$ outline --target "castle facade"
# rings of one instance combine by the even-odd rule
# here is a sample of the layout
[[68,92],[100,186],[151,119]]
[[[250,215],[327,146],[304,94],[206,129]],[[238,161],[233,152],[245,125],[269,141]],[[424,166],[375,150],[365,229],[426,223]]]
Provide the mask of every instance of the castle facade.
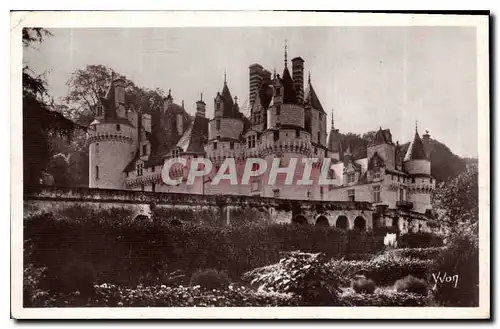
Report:
[[[405,155],[398,144],[393,142],[390,130],[380,128],[366,151],[367,157],[358,160],[354,157],[349,146],[344,150],[339,130],[335,128],[332,115],[331,130],[327,131],[327,115],[313,87],[310,77],[304,82],[304,60],[299,57],[291,59],[291,74],[285,54],[285,64],[282,74],[272,74],[258,63],[249,66],[250,98],[250,112],[248,117],[240,109],[237,98],[232,96],[225,76],[222,89],[213,99],[214,118],[207,118],[203,94],[195,104],[195,116],[189,115],[183,104],[176,104],[170,90],[162,109],[151,113],[141,113],[125,106],[125,82],[121,79],[114,80],[96,108],[95,119],[91,125],[89,141],[89,179],[91,188],[138,190],[169,193],[168,192],[208,195],[225,194],[258,196],[301,200],[362,201],[372,203],[373,207],[393,212],[395,219],[427,216],[432,209],[430,195],[436,184],[431,174],[429,135],[420,136],[417,131]],[[259,177],[252,177],[249,183],[232,185],[227,180],[211,185],[214,174],[203,177],[189,185],[184,178],[176,187],[163,183],[161,175],[163,165],[167,160],[180,157],[190,162],[196,158],[209,158],[217,171],[226,159],[234,158],[240,171],[248,158],[263,158],[270,168],[275,161],[279,162],[280,172],[285,173],[291,161],[301,161],[306,158],[318,158],[320,163],[328,159],[332,165],[328,173],[331,185],[286,185],[284,175],[279,176],[273,184],[268,184],[269,170]],[[173,176],[186,178],[188,169],[179,168],[170,172]],[[425,221],[420,221],[419,228],[425,229]],[[373,226],[378,219],[374,217],[369,226]],[[346,224],[336,223],[340,227]]]

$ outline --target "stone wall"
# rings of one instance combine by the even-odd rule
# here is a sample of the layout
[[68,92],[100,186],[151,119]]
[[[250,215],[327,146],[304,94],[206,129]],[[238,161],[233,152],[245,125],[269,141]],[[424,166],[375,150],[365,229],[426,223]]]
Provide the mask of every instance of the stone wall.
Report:
[[[368,202],[318,201],[294,200],[245,196],[223,195],[189,195],[177,193],[159,193],[139,191],[81,188],[70,188],[45,187],[41,188],[32,188],[25,191],[24,198],[24,210],[26,215],[36,212],[50,212],[77,205],[82,205],[97,209],[124,208],[132,211],[134,216],[143,215],[150,217],[154,212],[172,215],[177,213],[185,218],[177,218],[186,221],[214,221],[223,224],[236,224],[243,221],[256,221],[266,223],[280,223],[284,224],[299,221],[304,218],[307,223],[315,225],[321,216],[326,217],[329,225],[334,226],[340,216],[345,216],[348,221],[348,228],[353,229],[357,217],[363,218],[366,229],[372,229],[372,212],[371,206]],[[187,214],[204,213],[202,217]],[[186,218],[190,216],[197,218]]]

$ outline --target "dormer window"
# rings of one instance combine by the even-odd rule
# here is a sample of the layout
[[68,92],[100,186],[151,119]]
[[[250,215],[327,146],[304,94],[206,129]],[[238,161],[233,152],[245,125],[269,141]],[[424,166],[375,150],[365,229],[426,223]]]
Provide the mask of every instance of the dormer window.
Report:
[[145,145],[142,145],[142,156],[146,156],[147,154],[147,144],[143,144]]
[[281,110],[281,106],[280,105],[276,105],[276,115],[280,115]]
[[100,117],[103,116],[103,106],[101,105],[97,105],[96,108],[96,116]]
[[373,179],[375,180],[379,180],[381,178],[381,174],[379,169],[377,167],[373,172]]
[[180,154],[180,149],[176,148],[177,149],[173,149],[172,152],[172,157],[174,158],[178,158]]
[[219,130],[221,129],[221,122],[218,118],[218,120],[216,120],[216,129]]
[[349,173],[347,175],[347,183],[354,183],[355,181],[355,173],[353,172]]
[[121,128],[120,124],[116,124],[116,130],[119,131],[121,130]]
[[139,164],[137,164],[136,167],[136,172],[137,176],[142,176],[143,174],[143,164],[141,163]]

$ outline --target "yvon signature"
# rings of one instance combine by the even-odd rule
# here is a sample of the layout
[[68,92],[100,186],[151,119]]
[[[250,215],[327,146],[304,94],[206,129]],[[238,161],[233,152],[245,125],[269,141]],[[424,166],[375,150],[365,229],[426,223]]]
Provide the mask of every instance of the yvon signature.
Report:
[[446,272],[442,275],[441,272],[438,272],[437,275],[434,273],[432,273],[432,276],[434,280],[434,284],[433,289],[436,289],[438,283],[442,284],[445,283],[452,283],[456,289],[457,285],[458,286],[459,277],[458,274],[456,274],[452,276],[448,276]]

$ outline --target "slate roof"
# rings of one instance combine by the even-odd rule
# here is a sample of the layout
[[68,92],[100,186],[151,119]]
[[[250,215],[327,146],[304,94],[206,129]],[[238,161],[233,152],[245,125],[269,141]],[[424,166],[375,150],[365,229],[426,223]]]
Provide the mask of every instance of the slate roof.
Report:
[[406,154],[404,158],[404,161],[417,160],[428,160],[425,153],[423,143],[418,133],[419,132],[415,132],[414,138],[410,145],[409,146]]
[[386,129],[382,130],[382,128],[379,128],[379,129],[375,135],[373,144],[374,143],[375,145],[382,144],[392,144],[392,138],[391,136],[390,129]]
[[309,80],[305,96],[305,103],[309,105],[313,108],[325,113],[325,112],[314,89],[311,82]]
[[283,104],[297,104],[298,102],[293,80],[287,67],[285,66],[283,73],[282,80],[282,84],[284,89],[283,98]]

